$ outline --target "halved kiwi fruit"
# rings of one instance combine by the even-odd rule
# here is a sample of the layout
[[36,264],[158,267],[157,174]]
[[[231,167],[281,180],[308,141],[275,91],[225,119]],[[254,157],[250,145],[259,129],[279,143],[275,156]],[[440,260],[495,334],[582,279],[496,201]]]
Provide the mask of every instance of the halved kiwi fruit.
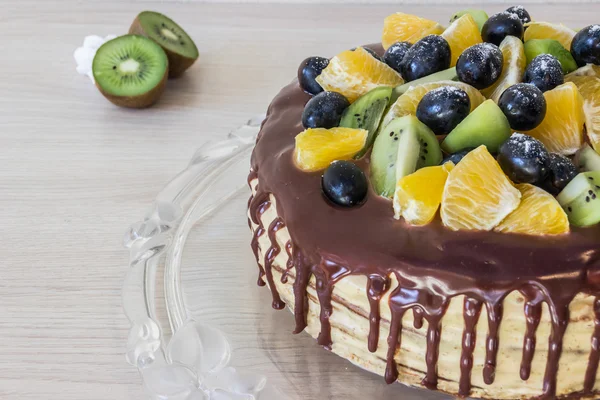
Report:
[[155,103],[163,92],[168,76],[169,66],[166,54],[155,42],[142,36],[134,35],[125,35],[106,42],[97,51],[92,64],[92,70],[96,85],[102,94],[113,103],[120,106],[134,108],[145,108]]
[[176,23],[166,16],[157,12],[149,11],[142,11],[136,18],[132,24],[129,31],[130,34],[136,34],[148,37],[160,45],[167,55],[169,62],[169,77],[174,78],[179,76],[195,62],[199,56],[198,50],[194,42],[184,30]]
[[574,178],[561,192],[557,197],[557,200],[566,212],[570,223],[575,226],[584,227],[595,225],[600,223],[600,171],[589,172],[581,173]]

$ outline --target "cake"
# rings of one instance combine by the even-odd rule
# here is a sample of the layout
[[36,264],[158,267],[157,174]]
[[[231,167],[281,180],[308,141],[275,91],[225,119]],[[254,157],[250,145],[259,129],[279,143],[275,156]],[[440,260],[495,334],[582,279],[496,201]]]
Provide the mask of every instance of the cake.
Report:
[[600,398],[600,212],[599,111],[600,73],[594,64],[600,64],[599,25],[591,25],[566,40],[557,34],[569,29],[555,24],[533,23],[522,6],[489,17],[479,9],[457,13],[447,30],[430,20],[399,13],[386,18],[382,43],[345,51],[330,60],[312,56],[300,65],[299,78],[281,90],[270,104],[253,152],[248,180],[252,193],[248,206],[251,245],[259,266],[258,284],[270,288],[273,309],[289,308],[295,316],[295,333],[309,332],[321,346],[382,377],[388,382],[441,391],[455,396],[494,399]]

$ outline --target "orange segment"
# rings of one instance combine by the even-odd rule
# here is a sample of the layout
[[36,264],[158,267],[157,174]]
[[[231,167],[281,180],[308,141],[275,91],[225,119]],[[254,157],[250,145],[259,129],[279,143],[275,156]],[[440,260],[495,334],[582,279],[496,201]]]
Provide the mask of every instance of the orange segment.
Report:
[[497,82],[489,88],[482,90],[483,95],[497,103],[502,93],[509,87],[517,83],[521,82],[526,66],[526,58],[524,50],[523,42],[514,36],[507,36],[501,43],[499,47],[503,54],[504,63],[502,72]]
[[394,87],[400,85],[404,82],[401,76],[394,70],[386,64],[378,60],[361,47],[357,47],[354,51],[348,50],[339,54],[330,61],[328,65],[316,79],[319,84],[327,91],[332,91],[340,93],[347,97],[350,102],[354,102],[357,98],[375,88],[381,86],[389,86]]
[[510,214],[495,229],[496,231],[534,235],[553,235],[569,233],[569,222],[566,214],[556,199],[550,194],[544,190],[529,184],[520,184],[515,186],[522,193],[521,202],[518,208]]
[[568,155],[574,154],[583,145],[583,129],[585,118],[583,107],[583,98],[574,83],[568,82],[544,93],[547,106],[546,116],[540,125],[527,133],[541,141],[546,147],[548,151]]
[[430,91],[445,86],[452,86],[464,90],[470,98],[471,112],[487,99],[475,88],[463,82],[447,81],[440,81],[438,82],[426,83],[409,88],[404,94],[399,97],[386,114],[380,126],[384,127],[392,120],[399,117],[411,114],[416,114],[417,106],[425,94]]
[[454,164],[450,162],[440,166],[426,167],[400,179],[397,184],[393,201],[393,205],[396,219],[400,219],[400,216],[404,217],[407,223],[414,225],[424,225],[430,223],[434,218],[441,203],[444,186],[448,176],[449,171],[453,170]]
[[393,44],[400,41],[406,41],[412,44],[428,35],[433,34],[439,35],[445,30],[439,23],[416,16],[402,13],[395,13],[385,18],[382,39],[382,46],[387,50]]
[[453,230],[481,230],[490,231],[516,209],[520,203],[521,193],[513,185],[504,173],[497,162],[490,154],[485,146],[481,146],[466,155],[454,169],[450,172],[444,189],[441,206],[441,217],[444,225]]
[[526,28],[524,35],[524,42],[533,39],[553,39],[559,41],[566,49],[570,49],[572,39],[576,33],[573,29],[567,27],[561,24],[556,24],[545,22],[529,22],[531,23],[525,24]]
[[[567,76],[566,80],[574,83],[578,88],[584,100],[584,104],[583,109],[585,117],[585,125],[588,138],[593,148],[600,153],[600,75],[595,76],[591,75],[584,75]],[[594,72],[600,72],[600,67],[589,65],[599,69]]]
[[328,129],[320,128],[306,130],[296,136],[295,141],[294,160],[297,166],[302,170],[308,172],[321,170],[329,166],[330,163],[337,160],[349,160],[364,147],[368,134],[367,130],[359,129],[343,128],[342,127]]
[[588,64],[572,72],[565,76],[565,81],[571,81],[573,77],[580,76],[592,76],[600,78],[600,66],[597,66],[592,64]]
[[447,40],[451,49],[451,67],[455,66],[460,55],[468,48],[483,41],[481,35],[478,25],[470,14],[465,14],[454,22],[445,30],[441,36]]

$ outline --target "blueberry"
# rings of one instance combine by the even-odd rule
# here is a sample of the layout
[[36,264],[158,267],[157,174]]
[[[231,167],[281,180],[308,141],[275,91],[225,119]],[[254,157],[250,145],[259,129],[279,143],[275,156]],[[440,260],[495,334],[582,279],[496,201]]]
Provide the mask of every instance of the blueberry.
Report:
[[600,25],[597,24],[588,26],[580,30],[574,37],[571,43],[571,47],[570,51],[578,65],[581,67],[588,63],[593,64],[600,65]]
[[457,61],[456,70],[459,80],[481,90],[490,86],[498,80],[502,72],[504,59],[501,51],[496,45],[489,43],[481,43],[470,47],[461,54]]
[[395,43],[387,49],[383,56],[383,61],[389,66],[395,70],[400,73],[401,71],[401,62],[409,48],[413,45],[408,42],[398,42]]
[[436,35],[429,35],[420,40],[411,47],[406,53],[401,63],[400,70],[402,76],[407,82],[415,80],[442,70],[449,69],[451,60],[451,50],[449,44],[443,37]]
[[368,192],[368,181],[363,171],[353,163],[348,161],[334,161],[325,171],[322,178],[322,190],[326,197],[332,202],[337,205],[345,207],[352,207],[364,203]]
[[339,125],[342,115],[345,109],[350,106],[350,102],[342,95],[336,92],[323,92],[318,94],[308,101],[302,113],[302,123],[305,128],[333,128]]
[[[382,61],[382,59],[379,54],[376,53],[373,49],[366,47],[361,47],[370,54],[379,61]],[[350,49],[351,51],[355,51],[356,50],[356,46],[355,48]]]
[[471,148],[467,148],[452,154],[443,159],[441,165],[443,165],[448,162],[453,162],[455,166],[456,165],[471,151],[475,149],[472,146]]
[[511,86],[505,90],[500,97],[498,104],[501,109],[507,118],[512,129],[519,131],[526,131],[536,128],[543,120],[546,113],[546,102],[542,92],[537,87],[530,84],[521,83]]
[[550,157],[544,145],[536,139],[530,136],[518,133],[515,133],[499,148],[498,161],[503,170],[514,183],[518,183],[541,184],[546,178],[549,171],[548,167]]
[[498,46],[506,36],[514,36],[522,40],[524,30],[522,22],[516,14],[506,12],[502,12],[493,15],[486,21],[482,29],[482,37],[485,42],[493,43]]
[[575,178],[579,171],[573,162],[568,158],[559,154],[551,153],[549,157],[549,164],[548,162],[549,173],[545,182],[540,186],[553,195],[558,195],[566,186],[569,182]]
[[322,57],[314,56],[316,57],[309,57],[302,62],[298,70],[298,77],[299,83],[303,90],[311,94],[315,95],[323,91],[322,87],[319,84],[316,79],[329,64],[329,60]]
[[423,96],[417,107],[416,115],[418,119],[426,125],[437,135],[446,135],[452,131],[470,112],[470,100],[467,94],[464,90],[451,86],[446,86],[430,91]]
[[564,83],[564,78],[561,63],[553,56],[549,54],[541,54],[533,59],[526,69],[523,80],[525,83],[529,83],[535,86],[543,92],[554,89],[555,87]]
[[523,25],[527,23],[531,22],[531,17],[527,10],[522,6],[520,5],[518,6],[513,6],[507,9],[506,12],[516,15],[522,23]]

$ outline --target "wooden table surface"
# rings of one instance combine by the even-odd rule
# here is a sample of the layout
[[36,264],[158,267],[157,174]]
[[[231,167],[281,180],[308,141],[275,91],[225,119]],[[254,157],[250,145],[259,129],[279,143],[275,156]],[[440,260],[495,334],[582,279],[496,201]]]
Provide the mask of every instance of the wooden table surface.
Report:
[[[263,112],[276,92],[294,77],[299,61],[310,55],[331,55],[358,44],[378,41],[384,16],[399,9],[445,22],[457,7],[322,5],[212,5],[193,3],[126,1],[49,1],[3,0],[0,15],[1,56],[0,67],[0,241],[2,245],[2,265],[0,269],[0,399],[143,399],[140,380],[134,368],[125,363],[124,351],[129,324],[122,312],[120,292],[127,265],[127,253],[122,246],[122,237],[128,226],[143,216],[160,188],[186,164],[196,148],[207,139],[220,138],[255,114]],[[166,13],[185,27],[195,40],[201,53],[200,61],[181,79],[170,82],[162,101],[151,110],[135,111],[117,108],[103,98],[88,79],[76,73],[72,54],[87,34],[124,34],[136,14],[143,9],[153,9]],[[585,26],[600,14],[600,6],[537,5],[528,7],[535,19],[561,21],[573,27]],[[507,7],[494,4],[487,8],[490,14]]]

